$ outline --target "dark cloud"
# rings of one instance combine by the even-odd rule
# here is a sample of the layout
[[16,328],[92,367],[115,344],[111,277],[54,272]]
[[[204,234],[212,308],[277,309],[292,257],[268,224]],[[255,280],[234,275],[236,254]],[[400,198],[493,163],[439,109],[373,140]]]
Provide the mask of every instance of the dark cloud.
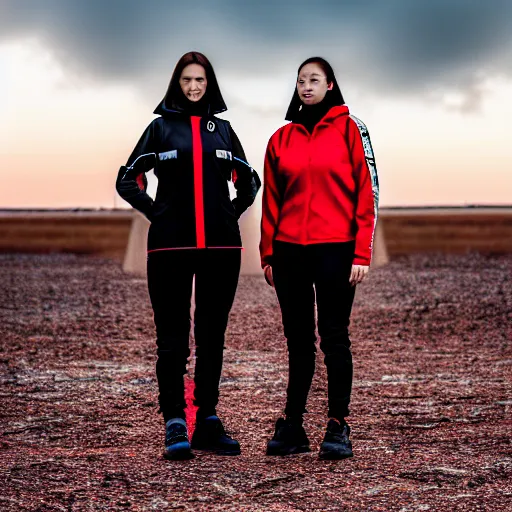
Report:
[[192,2],[122,0],[75,2],[64,0],[3,0],[0,10],[0,41],[33,36],[48,44],[69,69],[91,79],[130,81],[143,88],[163,91],[175,61],[187,50],[197,49],[207,54],[221,72],[235,71],[251,76],[287,71],[293,75],[299,63],[313,54],[323,55],[333,63],[341,82],[376,93],[416,94],[431,91],[438,87],[452,87],[472,94],[481,76],[492,74],[512,74],[512,3],[508,0],[408,0],[326,1],[316,4],[310,0],[280,1],[196,0]]

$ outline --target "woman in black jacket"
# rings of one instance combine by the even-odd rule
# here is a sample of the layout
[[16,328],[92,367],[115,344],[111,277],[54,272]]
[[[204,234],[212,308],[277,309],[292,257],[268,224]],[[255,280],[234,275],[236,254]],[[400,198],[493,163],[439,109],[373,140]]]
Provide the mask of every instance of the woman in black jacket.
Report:
[[[205,56],[197,52],[189,52],[178,61],[165,97],[154,112],[160,116],[149,124],[127,162],[119,171],[116,187],[122,197],[151,221],[148,237],[148,285],[157,333],[157,356],[156,371],[159,389],[159,404],[166,426],[165,457],[172,459],[192,458],[191,448],[227,455],[240,454],[240,444],[228,436],[216,414],[223,357],[224,336],[239,277],[241,246],[238,218],[252,203],[261,184],[257,174],[248,164],[240,142],[228,122],[214,115],[227,110],[211,64]],[[195,279],[195,300],[194,331],[196,347],[195,384],[195,404],[198,408],[196,428],[190,444],[185,419],[184,376],[189,355],[190,308],[194,275]],[[147,182],[145,173],[153,168],[159,181],[154,202],[146,192]],[[230,199],[228,181],[232,181],[237,193],[234,199]]]

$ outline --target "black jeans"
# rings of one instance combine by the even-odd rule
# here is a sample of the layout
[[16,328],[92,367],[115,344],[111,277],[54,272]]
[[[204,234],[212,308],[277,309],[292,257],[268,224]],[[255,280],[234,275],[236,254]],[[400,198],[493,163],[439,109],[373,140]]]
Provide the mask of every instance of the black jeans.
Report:
[[224,337],[237,286],[240,269],[240,249],[186,249],[153,252],[149,254],[147,267],[149,293],[153,309],[157,338],[157,355],[156,372],[159,390],[159,404],[165,420],[174,417],[185,417],[184,376],[189,355],[190,311],[193,280],[195,274],[195,298],[194,331],[196,348],[195,383],[195,404],[199,407],[198,414],[206,416],[214,414],[219,395],[219,384],[223,361]]
[[281,307],[284,332],[287,342],[289,357],[289,376],[285,414],[289,417],[299,417],[306,411],[305,407],[315,368],[316,341],[315,330],[315,294],[318,318],[318,330],[321,340],[320,347],[323,352],[328,375],[328,416],[341,420],[349,415],[349,406],[352,384],[353,368],[348,329],[355,290],[355,286],[350,285],[349,280],[354,254],[354,242],[303,245],[274,241],[272,267],[276,292]]

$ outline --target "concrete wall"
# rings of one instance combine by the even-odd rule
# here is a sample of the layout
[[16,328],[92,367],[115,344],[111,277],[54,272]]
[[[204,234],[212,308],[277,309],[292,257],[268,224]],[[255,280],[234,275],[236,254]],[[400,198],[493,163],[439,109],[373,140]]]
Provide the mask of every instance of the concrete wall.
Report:
[[454,208],[400,209],[382,209],[381,216],[388,253],[391,257],[398,255],[419,252],[432,252],[455,253],[477,252],[491,254],[512,253],[512,207],[501,208]]
[[0,211],[0,252],[6,253],[40,253],[63,252],[85,254],[95,254],[116,259],[122,261],[126,248],[133,215],[131,211]]
[[[379,221],[389,257],[416,252],[437,252],[460,253],[475,251],[486,253],[512,253],[512,207],[496,208],[397,209],[381,208]],[[134,213],[129,210],[99,211],[0,211],[0,252],[44,253],[55,252],[65,252],[100,255],[123,261],[128,243]],[[257,250],[258,240],[247,240],[244,258],[252,263],[258,259]],[[242,223],[242,234],[247,227]]]

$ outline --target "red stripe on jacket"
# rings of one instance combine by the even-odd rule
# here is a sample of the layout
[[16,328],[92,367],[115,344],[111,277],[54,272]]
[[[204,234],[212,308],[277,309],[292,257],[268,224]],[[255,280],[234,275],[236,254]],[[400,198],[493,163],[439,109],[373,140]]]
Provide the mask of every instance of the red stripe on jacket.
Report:
[[271,263],[273,239],[305,245],[319,243],[356,241],[354,264],[370,265],[375,215],[370,172],[367,166],[361,137],[357,125],[349,116],[349,109],[345,106],[332,107],[310,135],[301,124],[291,123],[279,129],[270,139],[265,157],[260,250],[262,268]]
[[203,186],[203,164],[202,160],[203,154],[201,137],[200,124],[201,118],[196,116],[191,116],[193,153],[194,187],[195,212],[196,228],[196,240],[197,248],[205,248],[206,246],[205,236],[204,213]]

